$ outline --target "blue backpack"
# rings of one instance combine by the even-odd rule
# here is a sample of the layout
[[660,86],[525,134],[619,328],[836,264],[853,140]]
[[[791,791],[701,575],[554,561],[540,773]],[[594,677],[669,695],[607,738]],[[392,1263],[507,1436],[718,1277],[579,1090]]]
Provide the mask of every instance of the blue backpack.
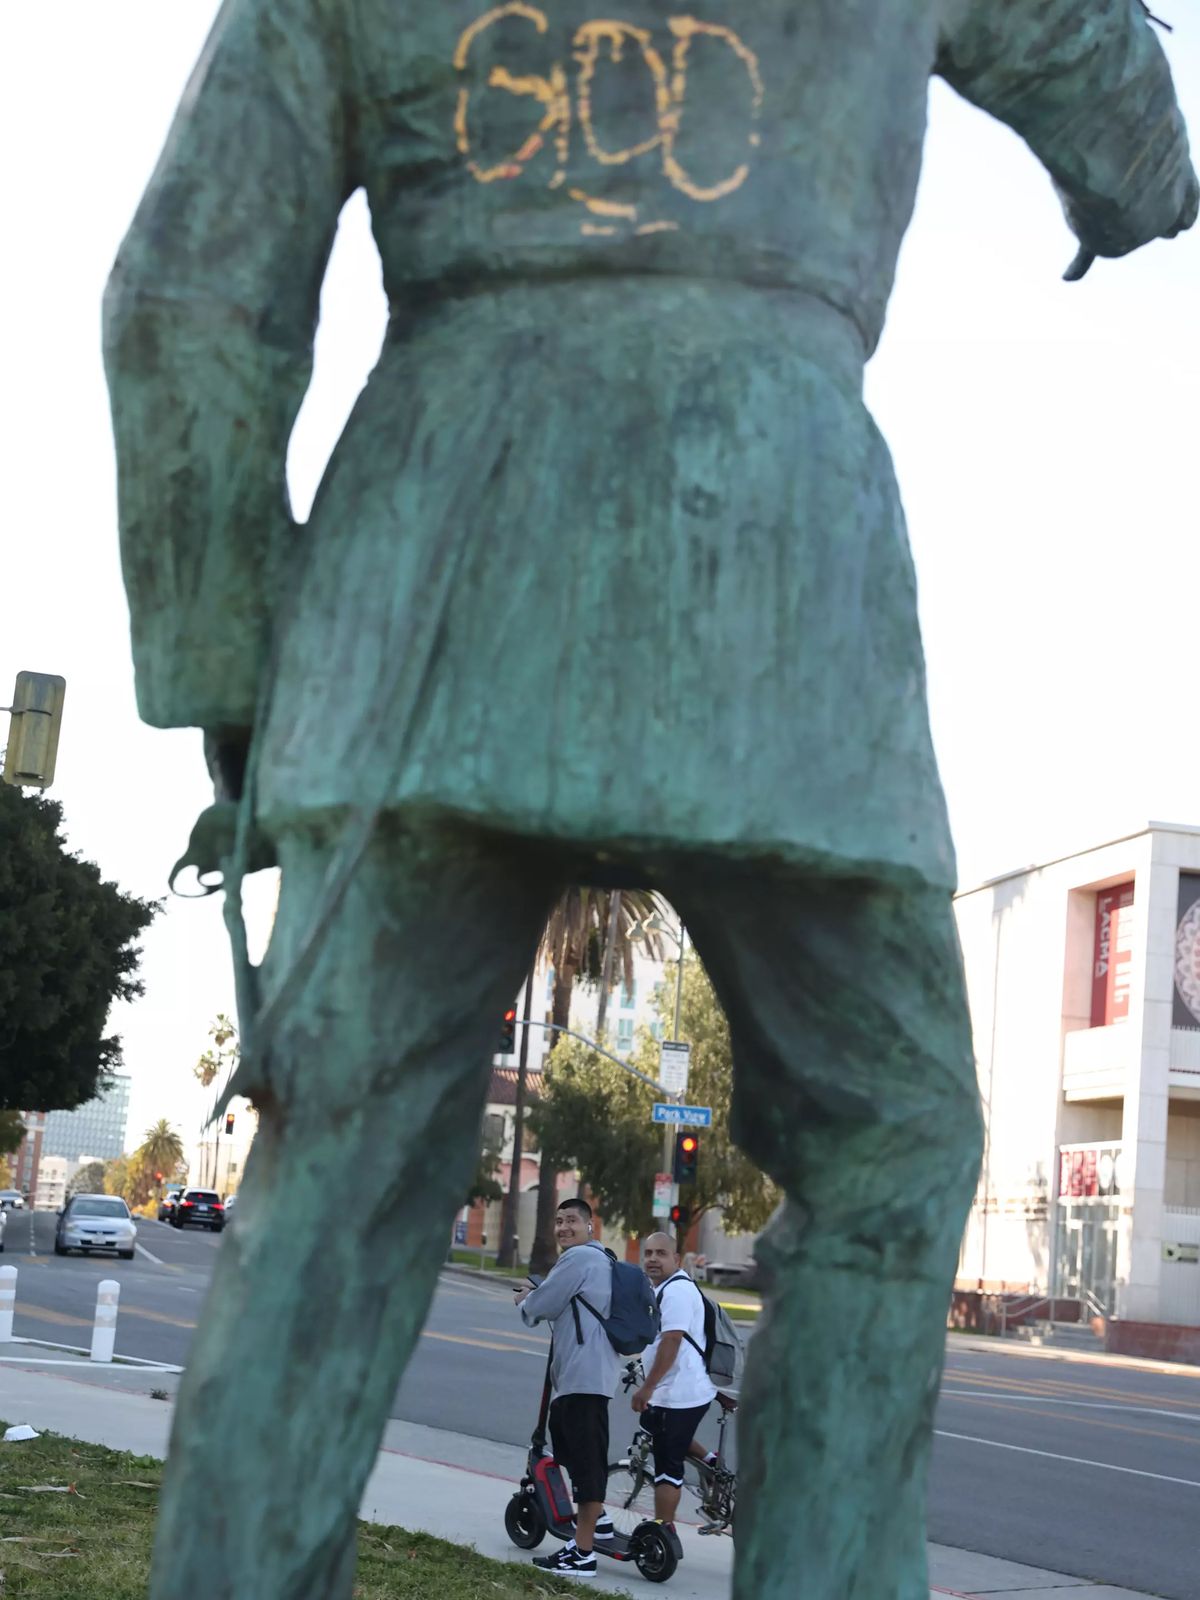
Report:
[[[638,1265],[618,1261],[611,1251],[605,1250],[611,1262],[611,1301],[609,1314],[605,1318],[580,1294],[574,1299],[600,1321],[610,1342],[617,1353],[626,1356],[638,1356],[657,1337],[660,1330],[660,1308],[655,1292],[642,1268]],[[577,1342],[584,1342],[577,1309],[575,1313]]]

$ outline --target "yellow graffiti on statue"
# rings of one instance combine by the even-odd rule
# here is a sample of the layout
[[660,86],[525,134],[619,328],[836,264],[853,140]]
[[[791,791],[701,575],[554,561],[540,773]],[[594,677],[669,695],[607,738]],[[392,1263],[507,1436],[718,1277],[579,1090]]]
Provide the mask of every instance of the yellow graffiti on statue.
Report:
[[[456,144],[475,180],[485,184],[518,178],[544,148],[553,151],[553,167],[547,182],[550,188],[560,188],[566,179],[573,125],[576,119],[589,157],[599,166],[612,169],[658,150],[662,174],[673,188],[696,202],[715,202],[739,188],[749,175],[752,154],[761,142],[757,127],[764,96],[757,58],[730,28],[677,15],[666,22],[672,38],[669,67],[648,30],[626,22],[602,19],[583,24],[573,36],[572,52],[577,68],[574,96],[570,90],[566,71],[559,62],[551,62],[546,76],[530,73],[515,74],[502,65],[492,65],[485,87],[532,99],[542,110],[540,119],[513,153],[487,163],[476,156],[470,122],[472,88],[465,84],[458,89],[454,118]],[[692,45],[698,39],[711,39],[730,52],[749,82],[748,121],[742,158],[719,180],[703,184],[684,168],[677,150],[687,97]],[[616,149],[602,140],[593,103],[593,87],[601,64],[621,65],[626,49],[638,56],[647,71],[653,106],[647,105],[643,136]],[[549,26],[546,14],[523,0],[510,0],[479,17],[461,35],[453,56],[455,69],[466,73],[476,40],[507,19],[518,19],[545,36]],[[604,227],[586,222],[580,230],[587,236],[605,236],[621,231],[612,223],[619,219],[640,235],[673,230],[678,224],[664,221],[640,222],[637,206],[593,197],[575,185],[566,194],[593,214],[610,220]]]

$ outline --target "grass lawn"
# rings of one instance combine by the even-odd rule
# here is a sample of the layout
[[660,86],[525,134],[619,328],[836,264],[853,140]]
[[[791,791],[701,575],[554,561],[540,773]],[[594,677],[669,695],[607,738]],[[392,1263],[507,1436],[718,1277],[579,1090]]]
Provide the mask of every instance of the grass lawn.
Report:
[[[528,1265],[505,1268],[496,1266],[495,1258],[484,1255],[482,1262],[482,1270],[502,1277],[525,1278],[529,1270]],[[452,1264],[467,1266],[479,1271],[481,1264],[480,1252],[463,1247],[458,1247],[451,1250],[449,1259]]]
[[[34,1441],[0,1444],[0,1590],[3,1600],[145,1600],[162,1463],[155,1458],[136,1456],[46,1433]],[[586,1590],[530,1567],[496,1561],[436,1538],[394,1527],[362,1523],[359,1530],[359,1555],[354,1594],[359,1600],[541,1600],[547,1596],[580,1596]]]

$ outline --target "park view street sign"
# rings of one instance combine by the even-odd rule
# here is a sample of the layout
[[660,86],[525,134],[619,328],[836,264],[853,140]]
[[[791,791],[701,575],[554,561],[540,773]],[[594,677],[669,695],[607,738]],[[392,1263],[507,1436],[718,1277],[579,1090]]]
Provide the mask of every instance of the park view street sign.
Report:
[[661,1102],[654,1102],[652,1110],[652,1121],[657,1124],[680,1124],[688,1126],[709,1127],[712,1122],[712,1111],[710,1107],[700,1106],[677,1105]]
[[673,1041],[663,1041],[660,1048],[660,1069],[659,1078],[663,1087],[669,1094],[676,1095],[687,1093],[690,1058],[689,1046],[686,1042]]

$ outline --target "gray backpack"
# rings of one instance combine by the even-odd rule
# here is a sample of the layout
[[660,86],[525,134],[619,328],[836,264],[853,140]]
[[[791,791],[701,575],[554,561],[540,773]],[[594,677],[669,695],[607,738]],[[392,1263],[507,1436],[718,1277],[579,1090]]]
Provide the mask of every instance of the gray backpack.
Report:
[[[697,1351],[714,1386],[724,1393],[737,1394],[740,1388],[745,1362],[745,1353],[740,1336],[724,1308],[703,1293],[693,1280],[687,1279],[700,1295],[704,1308],[704,1348],[686,1332],[683,1336]],[[663,1290],[658,1290],[660,1306]]]

